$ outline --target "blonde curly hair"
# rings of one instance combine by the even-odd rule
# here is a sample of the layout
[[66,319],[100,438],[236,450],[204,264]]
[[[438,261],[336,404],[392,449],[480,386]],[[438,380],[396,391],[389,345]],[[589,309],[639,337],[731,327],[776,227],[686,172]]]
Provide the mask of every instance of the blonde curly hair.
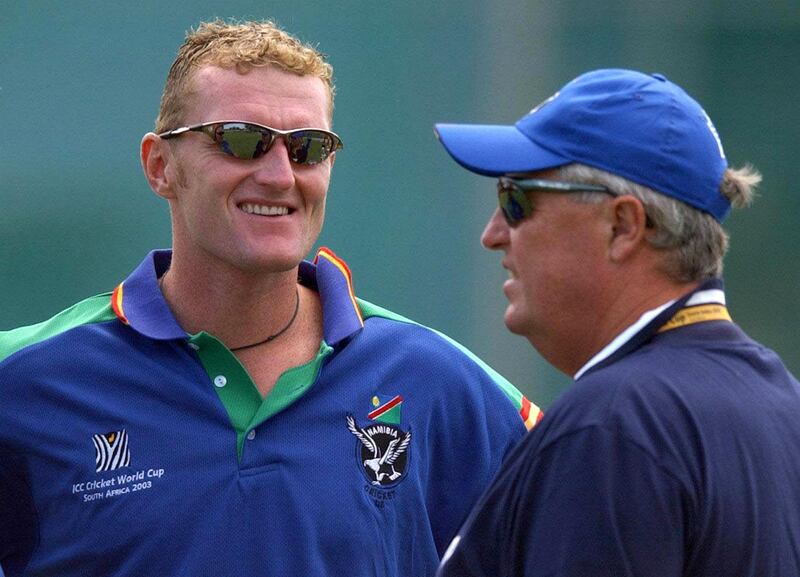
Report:
[[225,68],[234,68],[243,74],[254,67],[275,66],[298,75],[309,75],[319,77],[328,88],[330,99],[330,111],[332,115],[335,90],[332,67],[321,52],[281,29],[273,21],[256,21],[230,22],[219,20],[201,23],[197,28],[188,32],[168,74],[155,127],[157,133],[178,127],[182,121],[183,105],[190,90],[193,73],[199,67],[209,65]]

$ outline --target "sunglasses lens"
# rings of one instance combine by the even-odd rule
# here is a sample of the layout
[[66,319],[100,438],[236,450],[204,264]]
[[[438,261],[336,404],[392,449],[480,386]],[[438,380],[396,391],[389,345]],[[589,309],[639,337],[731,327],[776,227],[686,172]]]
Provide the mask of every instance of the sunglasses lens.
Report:
[[498,196],[499,200],[499,205],[507,222],[510,226],[514,226],[532,213],[532,205],[525,192],[517,188],[508,187],[504,187],[499,190]]
[[342,146],[336,135],[320,130],[312,129],[283,132],[247,123],[228,122],[203,125],[201,129],[215,140],[223,152],[234,157],[245,160],[255,159],[265,154],[270,148],[276,137],[285,138],[289,156],[292,162],[299,164],[313,165],[321,162]]
[[324,161],[330,154],[336,150],[337,144],[336,139],[331,135],[325,132],[314,130],[303,130],[290,133],[287,138],[287,145],[290,159],[295,163],[312,165]]
[[269,143],[270,139],[260,129],[243,124],[235,123],[228,123],[226,124],[217,125],[214,132],[214,138],[224,152],[237,158],[247,160],[259,157],[264,154],[269,147]]

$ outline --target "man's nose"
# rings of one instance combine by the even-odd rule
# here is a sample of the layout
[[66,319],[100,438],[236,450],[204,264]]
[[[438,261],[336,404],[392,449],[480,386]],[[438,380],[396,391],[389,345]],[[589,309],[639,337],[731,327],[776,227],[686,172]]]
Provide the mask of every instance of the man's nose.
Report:
[[499,208],[497,208],[487,223],[481,236],[481,244],[486,248],[490,250],[501,250],[504,246],[508,244],[508,239],[509,227]]
[[262,184],[266,184],[281,189],[287,189],[292,187],[295,181],[294,166],[289,157],[288,151],[284,138],[277,137],[269,149],[261,158],[252,161],[258,164],[255,176],[256,181]]

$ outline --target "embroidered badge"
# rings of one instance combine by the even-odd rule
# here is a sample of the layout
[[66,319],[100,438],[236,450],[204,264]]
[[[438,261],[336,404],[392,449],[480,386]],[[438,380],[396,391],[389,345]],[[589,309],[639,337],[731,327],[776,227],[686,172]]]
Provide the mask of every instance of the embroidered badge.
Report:
[[401,407],[403,400],[402,396],[398,395],[392,396],[387,396],[375,394],[372,399],[373,410],[368,414],[368,418],[375,421],[399,425],[401,421]]
[[97,434],[92,437],[96,453],[96,472],[112,471],[130,465],[130,452],[128,444],[128,436],[126,430],[110,432],[105,434]]
[[347,415],[347,427],[359,441],[357,448],[357,456],[365,475],[372,485],[384,487],[395,484],[401,480],[406,469],[408,458],[408,450],[411,439],[411,431],[404,432],[398,427],[388,424],[371,424],[364,428],[360,428],[352,415]]

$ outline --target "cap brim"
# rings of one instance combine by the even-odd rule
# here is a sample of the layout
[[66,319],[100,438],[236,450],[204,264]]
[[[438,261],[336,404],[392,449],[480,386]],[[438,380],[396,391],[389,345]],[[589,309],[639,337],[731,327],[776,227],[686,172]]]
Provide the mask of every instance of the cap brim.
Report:
[[495,125],[436,124],[434,130],[437,137],[451,156],[466,169],[485,176],[499,176],[510,173],[521,173],[547,169],[568,163],[570,160],[539,147],[519,131],[515,126]]

